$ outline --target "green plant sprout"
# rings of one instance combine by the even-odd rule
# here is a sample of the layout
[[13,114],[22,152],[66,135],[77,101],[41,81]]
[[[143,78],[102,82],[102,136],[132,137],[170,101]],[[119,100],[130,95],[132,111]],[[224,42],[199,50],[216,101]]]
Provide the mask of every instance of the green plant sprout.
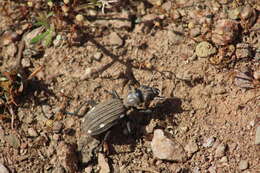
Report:
[[44,42],[43,43],[45,47],[49,47],[51,45],[53,38],[55,34],[55,29],[54,25],[50,24],[49,19],[47,19],[53,15],[53,13],[52,12],[48,14],[44,12],[43,13],[39,13],[39,15],[40,16],[36,17],[37,23],[36,21],[35,26],[40,26],[45,28],[45,32],[42,33],[38,35],[31,39],[30,43],[32,44],[36,44],[40,42]]

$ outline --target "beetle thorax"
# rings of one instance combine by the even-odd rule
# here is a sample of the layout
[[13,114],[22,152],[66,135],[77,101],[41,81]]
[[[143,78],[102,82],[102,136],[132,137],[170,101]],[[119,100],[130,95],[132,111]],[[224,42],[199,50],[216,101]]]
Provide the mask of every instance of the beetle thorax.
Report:
[[139,90],[135,91],[137,90],[130,92],[124,99],[123,101],[125,106],[129,108],[130,107],[136,107],[141,103],[143,102],[142,95],[142,94]]

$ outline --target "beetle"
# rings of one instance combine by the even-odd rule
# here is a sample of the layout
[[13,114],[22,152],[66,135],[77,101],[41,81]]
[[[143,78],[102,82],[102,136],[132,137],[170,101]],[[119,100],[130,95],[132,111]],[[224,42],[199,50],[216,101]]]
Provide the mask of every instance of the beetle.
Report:
[[[138,88],[136,88],[129,92],[125,98],[121,99],[115,91],[112,92],[113,98],[106,101],[100,103],[93,107],[83,118],[82,126],[82,130],[91,136],[96,136],[106,132],[104,139],[105,142],[110,132],[110,128],[117,124],[121,120],[126,117],[126,112],[132,108],[138,110],[138,108],[142,103],[146,107],[154,98],[159,97],[159,89],[143,85]],[[148,112],[150,111],[147,108],[146,110],[141,110],[139,111]],[[130,128],[128,125],[128,130],[130,133]]]

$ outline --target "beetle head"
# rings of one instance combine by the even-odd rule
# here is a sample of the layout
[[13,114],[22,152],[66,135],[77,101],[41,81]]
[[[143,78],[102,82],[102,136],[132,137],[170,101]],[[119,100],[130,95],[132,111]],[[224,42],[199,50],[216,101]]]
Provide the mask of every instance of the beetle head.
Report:
[[129,92],[127,96],[124,100],[124,105],[127,107],[137,107],[139,104],[144,103],[148,103],[154,99],[156,96],[157,98],[160,92],[159,89],[143,85],[138,88],[133,89],[133,91]]

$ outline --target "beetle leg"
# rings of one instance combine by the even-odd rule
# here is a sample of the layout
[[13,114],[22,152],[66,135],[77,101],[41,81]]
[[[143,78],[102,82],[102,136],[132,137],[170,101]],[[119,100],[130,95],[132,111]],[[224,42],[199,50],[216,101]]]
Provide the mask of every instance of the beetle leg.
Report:
[[113,98],[117,98],[120,99],[120,98],[117,92],[114,90],[110,91],[106,90],[104,91],[108,93],[111,95],[112,95]]
[[71,115],[82,116],[87,112],[85,110],[82,114],[82,115],[77,114],[79,113],[79,112],[82,108],[84,106],[87,104],[91,105],[93,108],[97,103],[96,102],[92,100],[89,100],[85,102],[80,105],[79,108],[76,108],[78,109],[74,112],[70,112],[64,111],[63,113]]
[[109,137],[111,133],[111,130],[110,130],[108,131],[107,131],[102,142],[100,143],[98,147],[98,151],[101,151],[104,150],[102,151],[108,155],[109,153],[109,147],[107,142]]
[[153,111],[150,109],[139,109],[135,107],[133,107],[134,110],[140,112],[140,113],[151,114]]

